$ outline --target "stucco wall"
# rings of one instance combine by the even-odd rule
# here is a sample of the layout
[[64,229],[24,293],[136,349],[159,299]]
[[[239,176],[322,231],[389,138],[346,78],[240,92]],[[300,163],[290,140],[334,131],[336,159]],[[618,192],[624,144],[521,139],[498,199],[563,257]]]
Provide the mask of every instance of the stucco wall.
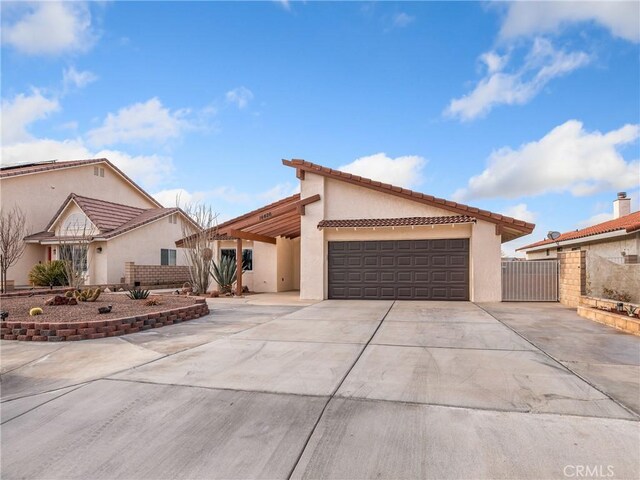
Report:
[[470,254],[471,300],[480,302],[501,301],[501,237],[495,234],[495,224],[480,221],[472,225],[443,225],[434,227],[358,229],[331,229],[317,230],[317,224],[323,219],[393,218],[397,217],[454,215],[450,211],[399,198],[395,196],[305,172],[305,180],[301,181],[302,199],[317,193],[321,195],[321,201],[306,206],[306,214],[301,217],[302,230],[301,245],[301,298],[315,300],[327,298],[327,251],[328,241],[385,240],[448,238],[470,238]]
[[[115,238],[109,240],[100,255],[106,255],[107,270],[106,281],[101,283],[119,283],[124,276],[124,262],[131,262],[144,265],[160,265],[161,259],[161,249],[176,249],[176,265],[187,265],[186,257],[182,250],[175,247],[175,241],[182,239],[181,219],[175,224],[169,223],[168,216]],[[100,278],[104,278],[104,272],[97,274]]]
[[[27,217],[28,234],[42,231],[70,193],[133,206],[141,208],[150,208],[155,207],[152,202],[126,182],[117,174],[104,164],[100,164],[105,170],[105,177],[94,176],[94,165],[51,171],[28,175],[4,178],[0,180],[0,202],[4,208],[12,208],[16,204],[24,211]],[[26,285],[28,281],[28,272],[33,265],[42,259],[40,254],[35,254],[36,249],[28,247],[28,252],[8,272],[8,279],[14,280],[17,285]]]
[[621,293],[628,293],[631,297],[631,302],[640,303],[640,264],[620,264],[612,262],[590,250],[586,255],[586,294],[596,297],[602,297],[606,298],[603,292],[604,288],[615,290]]
[[295,250],[293,240],[280,237],[278,237],[276,246],[277,254],[277,292],[289,291],[294,289],[294,267],[295,269],[294,256]]
[[[278,267],[277,246],[272,244],[243,240],[243,249],[253,249],[253,270],[243,274],[243,285],[247,286],[251,292],[278,292]],[[216,258],[220,259],[220,249],[236,249],[236,241],[217,241],[216,244]]]

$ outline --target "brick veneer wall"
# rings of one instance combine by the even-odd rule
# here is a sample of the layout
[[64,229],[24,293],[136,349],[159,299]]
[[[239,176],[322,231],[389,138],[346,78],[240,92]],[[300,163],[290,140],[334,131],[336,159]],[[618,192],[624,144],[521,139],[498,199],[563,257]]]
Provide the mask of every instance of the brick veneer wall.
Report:
[[195,304],[159,312],[110,320],[67,323],[18,322],[4,321],[0,322],[0,338],[6,340],[59,342],[60,341],[72,341],[110,337],[156,328],[194,319],[208,314],[209,310],[205,298],[195,299]]
[[125,283],[132,286],[137,282],[140,282],[140,285],[152,286],[153,285],[166,285],[181,284],[190,281],[189,266],[163,265],[137,265],[133,262],[125,262]]
[[563,304],[572,307],[577,307],[580,303],[580,297],[585,294],[586,280],[586,252],[582,251],[571,251],[569,252],[562,252],[558,254],[560,272],[559,281],[559,301]]

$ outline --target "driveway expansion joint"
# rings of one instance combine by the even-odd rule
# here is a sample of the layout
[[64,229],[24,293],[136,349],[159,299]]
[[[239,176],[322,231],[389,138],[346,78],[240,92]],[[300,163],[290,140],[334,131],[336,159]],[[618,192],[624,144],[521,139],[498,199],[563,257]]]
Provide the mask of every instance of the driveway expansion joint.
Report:
[[368,347],[380,328],[385,319],[397,301],[394,300],[389,307],[378,323],[375,330],[374,330],[365,344],[361,344],[362,348],[359,353],[345,373],[342,378],[328,398],[311,430],[302,447],[296,460],[287,477],[288,480],[290,480],[298,465],[312,437],[324,415],[331,400],[335,398],[337,393],[344,382],[362,356],[367,347]]

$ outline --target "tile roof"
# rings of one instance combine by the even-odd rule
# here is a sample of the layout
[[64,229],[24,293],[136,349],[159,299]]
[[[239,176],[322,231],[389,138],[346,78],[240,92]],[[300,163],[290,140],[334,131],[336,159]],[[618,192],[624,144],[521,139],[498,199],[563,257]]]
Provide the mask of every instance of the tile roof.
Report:
[[143,213],[146,209],[139,208],[97,199],[71,194],[70,196],[96,227],[102,232],[110,231],[133,219]]
[[109,161],[104,158],[97,159],[76,160],[59,162],[53,161],[33,163],[4,166],[0,168],[0,178],[23,175],[61,169],[87,165]]
[[57,170],[77,167],[101,163],[105,164],[119,175],[137,190],[154,205],[161,207],[160,203],[139,186],[129,177],[106,158],[98,158],[96,159],[90,159],[63,161],[50,161],[0,167],[0,178],[4,178],[45,172],[53,170]]
[[440,198],[392,185],[322,166],[300,159],[291,160],[282,160],[284,165],[365,187],[443,209],[452,211],[461,215],[472,215],[479,219],[501,225],[510,230],[509,232],[503,232],[503,241],[511,240],[532,232],[536,225],[500,214]]
[[351,228],[362,227],[366,228],[379,227],[412,226],[423,226],[449,224],[455,224],[472,223],[476,221],[475,217],[465,216],[440,216],[436,217],[413,217],[397,218],[375,219],[358,219],[336,220],[323,220],[319,222],[318,229],[327,228]]
[[550,244],[555,244],[559,242],[582,238],[612,232],[623,230],[627,233],[631,233],[640,230],[640,211],[638,211],[622,217],[604,222],[578,230],[562,233],[555,241],[547,239],[518,248],[517,250],[525,250]]
[[139,215],[133,218],[127,222],[112,230],[104,234],[99,235],[99,238],[103,238],[108,239],[124,233],[162,218],[171,214],[179,212],[185,214],[179,208],[173,207],[175,208],[167,208],[149,209],[144,211]]
[[170,214],[177,213],[186,214],[178,208],[158,208],[144,209],[102,200],[77,195],[72,193],[67,198],[53,217],[44,231],[25,237],[25,240],[54,240],[58,238],[50,230],[71,201],[75,202],[100,232],[93,236],[94,239],[108,239],[152,222]]

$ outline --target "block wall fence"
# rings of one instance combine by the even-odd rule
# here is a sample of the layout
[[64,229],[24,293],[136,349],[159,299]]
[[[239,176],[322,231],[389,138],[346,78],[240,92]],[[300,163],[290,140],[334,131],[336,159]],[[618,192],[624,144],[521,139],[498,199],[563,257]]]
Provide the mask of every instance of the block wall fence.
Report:
[[137,265],[133,262],[125,262],[125,284],[133,286],[137,282],[142,286],[165,285],[172,285],[185,283],[190,281],[189,266],[163,265]]

